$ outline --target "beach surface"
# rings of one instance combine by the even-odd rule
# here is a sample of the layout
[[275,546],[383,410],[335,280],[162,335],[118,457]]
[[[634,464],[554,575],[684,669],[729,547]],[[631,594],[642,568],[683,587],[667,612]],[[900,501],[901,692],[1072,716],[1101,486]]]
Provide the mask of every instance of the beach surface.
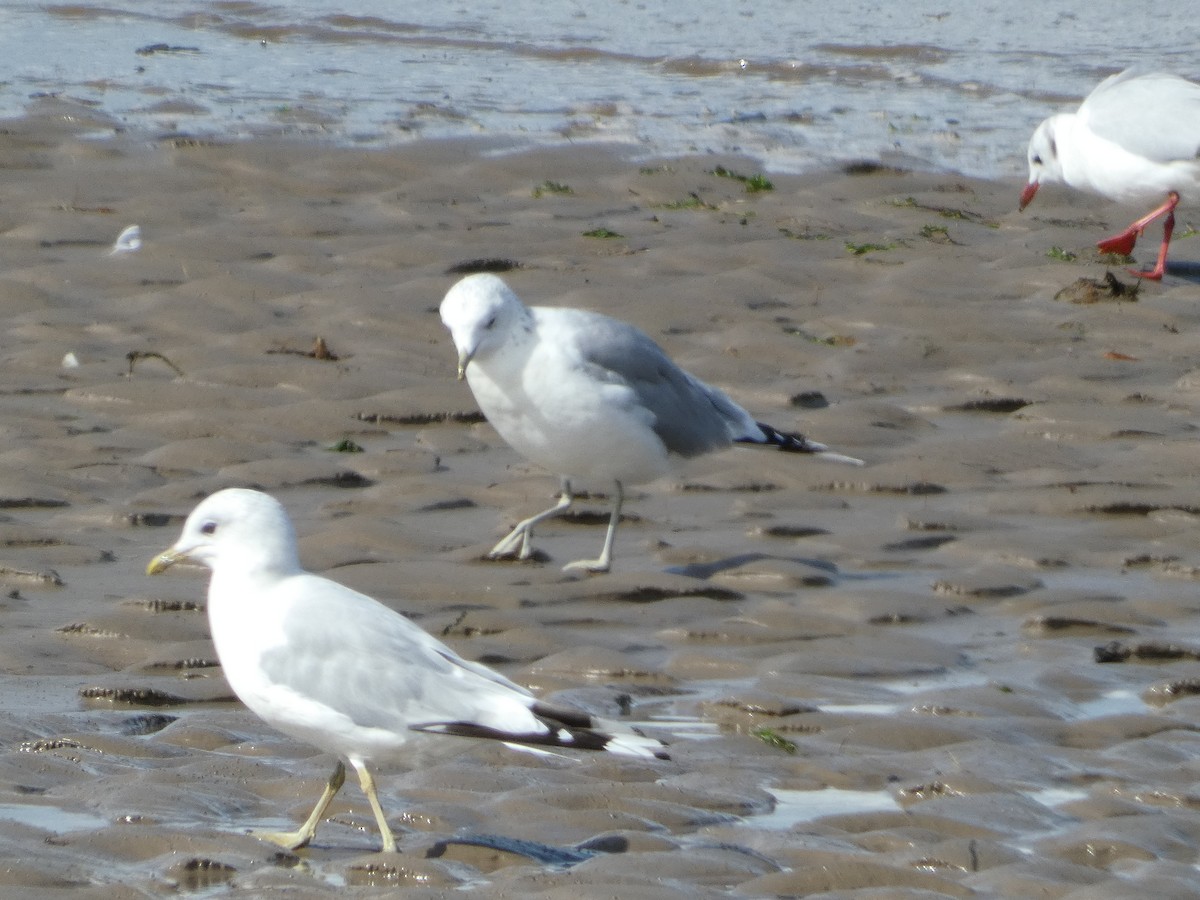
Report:
[[[484,141],[422,141],[382,151],[271,139],[236,141],[113,134],[85,107],[50,99],[0,126],[0,687],[0,894],[43,897],[290,896],[515,897],[1196,897],[1200,826],[1200,492],[1195,455],[1200,401],[1200,246],[1182,215],[1167,279],[1115,295],[1104,273],[1132,285],[1120,262],[1097,259],[1093,242],[1121,228],[1137,211],[1047,188],[1023,215],[1015,210],[1020,184],[859,165],[760,180],[755,159],[715,155],[631,160],[618,149],[587,145],[501,154]],[[260,487],[282,500],[296,523],[306,566],[377,597],[473,658],[556,700],[638,723],[672,743],[671,762],[537,757],[466,739],[418,747],[377,779],[401,852],[380,856],[370,808],[348,784],[311,848],[288,854],[244,832],[297,825],[315,801],[333,760],[271,730],[231,698],[207,635],[204,571],[183,565],[154,580],[143,573],[201,497],[226,486]],[[479,416],[435,310],[461,272],[497,270],[528,304],[585,306],[637,323],[686,368],[780,429],[797,430],[868,463],[859,469],[751,448],[731,450],[629,491],[612,574],[584,578],[559,567],[600,547],[609,485],[591,485],[581,513],[539,528],[537,561],[497,564],[480,558],[517,520],[550,504],[558,479],[518,458]],[[140,249],[111,254],[118,233],[136,223]],[[1147,234],[1137,260],[1150,261],[1159,235]]]

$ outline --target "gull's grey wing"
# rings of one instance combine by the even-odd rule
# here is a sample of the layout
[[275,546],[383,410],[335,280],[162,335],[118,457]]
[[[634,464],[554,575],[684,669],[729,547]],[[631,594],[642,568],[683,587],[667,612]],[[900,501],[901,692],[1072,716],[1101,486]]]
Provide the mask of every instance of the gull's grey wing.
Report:
[[1163,163],[1178,160],[1200,160],[1200,86],[1180,77],[1166,73],[1141,73],[1131,69],[1105,79],[1081,104],[1078,114],[1092,132],[1152,161]]
[[529,692],[488,668],[465,660],[412,623],[372,599],[319,576],[308,574],[298,577],[289,589],[296,591],[298,600],[283,627],[287,645],[265,653],[260,663],[269,679],[346,715],[360,726],[401,730],[413,723],[436,720],[475,721],[508,705],[525,707]]
[[570,315],[577,332],[577,350],[589,375],[597,380],[626,386],[632,391],[637,404],[650,412],[654,418],[652,427],[669,452],[689,457],[728,446],[732,440],[745,434],[754,422],[745,411],[720,391],[700,381],[676,365],[650,337],[632,325],[603,315],[569,310],[558,310]]

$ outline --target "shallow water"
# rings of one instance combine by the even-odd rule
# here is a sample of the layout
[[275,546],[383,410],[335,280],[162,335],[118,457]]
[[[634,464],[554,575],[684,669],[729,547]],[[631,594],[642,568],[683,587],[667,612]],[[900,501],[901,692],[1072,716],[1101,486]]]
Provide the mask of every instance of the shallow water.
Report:
[[789,829],[802,822],[811,822],[827,815],[839,815],[900,809],[899,805],[889,791],[858,791],[833,788],[825,788],[817,791],[804,791],[769,789],[776,801],[775,809],[770,813],[752,819],[753,827],[773,829]]
[[1184,4],[1155,0],[1141,5],[1133,23],[1127,5],[1111,0],[1048,5],[1034,0],[958,8],[932,0],[893,4],[863,0],[820,6],[786,0],[549,4],[530,2],[410,5],[402,11],[385,0],[339,5],[302,0],[282,4],[210,2],[83,2],[52,5],[16,0],[0,8],[0,44],[5,54],[0,84],[0,115],[14,115],[50,94],[83,101],[120,126],[164,132],[235,134],[290,133],[377,146],[430,137],[485,136],[507,145],[612,141],[644,155],[746,152],[774,171],[803,171],[850,159],[885,160],[988,177],[1019,174],[1029,133],[1040,119],[1083,96],[1103,76],[1132,64],[1195,75],[1200,22]]
[[51,832],[59,833],[100,828],[108,824],[104,818],[92,814],[67,810],[50,806],[30,804],[2,803],[0,807],[0,820],[18,823]]

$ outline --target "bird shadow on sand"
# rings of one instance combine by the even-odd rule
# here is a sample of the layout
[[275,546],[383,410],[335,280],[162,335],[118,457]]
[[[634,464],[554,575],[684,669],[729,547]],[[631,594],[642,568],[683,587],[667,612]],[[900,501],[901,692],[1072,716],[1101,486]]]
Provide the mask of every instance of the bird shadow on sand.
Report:
[[730,557],[708,560],[708,562],[669,566],[664,570],[667,575],[683,575],[690,578],[709,578],[750,564],[769,560],[806,566],[812,570],[812,576],[801,578],[805,587],[832,587],[843,582],[879,581],[900,576],[900,571],[844,571],[827,559],[817,559],[809,557],[793,557],[778,553],[737,553]]
[[804,584],[816,587],[834,585],[840,581],[884,578],[889,577],[886,573],[845,573],[835,564],[827,560],[787,555],[747,552],[720,559],[667,567],[664,572],[699,579],[707,579],[717,574],[739,568],[755,562],[767,560],[775,560],[804,566],[813,569],[812,575],[803,579]]
[[527,859],[544,866],[565,867],[577,864],[593,857],[600,852],[623,852],[626,847],[611,847],[593,848],[585,845],[573,846],[554,846],[535,841],[494,834],[467,834],[439,841],[427,851],[426,858],[454,857],[453,847],[481,848]]
[[1178,278],[1196,284],[1200,284],[1200,262],[1187,261],[1183,262],[1168,261],[1166,269],[1166,276],[1173,279]]

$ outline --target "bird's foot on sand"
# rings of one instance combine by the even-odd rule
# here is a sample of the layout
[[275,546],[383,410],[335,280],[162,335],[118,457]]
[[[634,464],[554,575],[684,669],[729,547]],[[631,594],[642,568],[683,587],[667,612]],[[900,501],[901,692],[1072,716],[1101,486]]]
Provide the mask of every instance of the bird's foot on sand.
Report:
[[1097,243],[1099,251],[1126,256],[1131,255],[1141,231],[1131,229]]

